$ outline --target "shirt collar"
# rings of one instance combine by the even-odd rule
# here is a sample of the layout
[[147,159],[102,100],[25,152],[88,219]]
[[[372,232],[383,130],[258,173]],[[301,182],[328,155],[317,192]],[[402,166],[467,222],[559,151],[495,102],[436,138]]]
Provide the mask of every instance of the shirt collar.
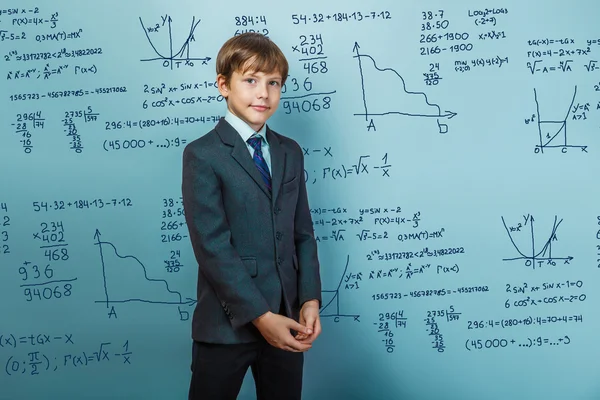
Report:
[[225,116],[225,120],[239,133],[243,141],[246,142],[250,137],[256,133],[262,137],[266,143],[266,129],[267,123],[264,124],[260,131],[256,132],[245,122],[241,119],[235,115],[228,109],[227,110]]

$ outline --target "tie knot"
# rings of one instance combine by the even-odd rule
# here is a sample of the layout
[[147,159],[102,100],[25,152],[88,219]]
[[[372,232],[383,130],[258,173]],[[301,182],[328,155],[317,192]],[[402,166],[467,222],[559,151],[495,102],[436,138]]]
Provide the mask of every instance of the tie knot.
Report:
[[248,139],[247,142],[255,151],[259,151],[261,148],[262,141],[262,137],[259,135],[254,135]]

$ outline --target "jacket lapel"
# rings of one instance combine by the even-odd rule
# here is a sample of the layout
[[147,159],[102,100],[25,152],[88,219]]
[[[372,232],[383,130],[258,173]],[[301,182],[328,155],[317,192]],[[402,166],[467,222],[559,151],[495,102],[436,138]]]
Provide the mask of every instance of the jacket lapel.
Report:
[[270,149],[271,163],[272,188],[273,198],[276,199],[282,183],[285,167],[286,157],[286,153],[278,138],[267,126],[266,134]]
[[223,117],[221,119],[215,128],[223,143],[233,147],[231,155],[235,160],[250,176],[266,195],[271,200],[271,194],[265,184],[255,164],[251,157],[247,147],[238,133]]

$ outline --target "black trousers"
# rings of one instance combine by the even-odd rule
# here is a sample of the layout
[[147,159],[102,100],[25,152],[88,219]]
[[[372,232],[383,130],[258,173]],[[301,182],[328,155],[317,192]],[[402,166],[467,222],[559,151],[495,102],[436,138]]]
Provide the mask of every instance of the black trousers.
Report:
[[235,400],[239,394],[246,372],[250,366],[255,381],[257,400],[301,400],[304,354],[286,351],[273,347],[262,338],[259,342],[239,344],[214,344],[198,342],[193,342],[192,357],[192,375],[189,393],[189,400]]

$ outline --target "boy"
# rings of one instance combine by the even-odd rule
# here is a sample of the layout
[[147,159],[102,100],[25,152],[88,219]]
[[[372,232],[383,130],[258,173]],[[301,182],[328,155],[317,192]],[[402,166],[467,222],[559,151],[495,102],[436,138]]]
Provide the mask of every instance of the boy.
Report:
[[189,399],[236,399],[248,368],[252,369],[258,399],[301,399],[303,354],[321,332],[319,313],[321,290],[319,265],[304,177],[303,152],[296,142],[271,130],[265,123],[278,107],[282,87],[288,74],[288,64],[281,50],[268,37],[255,33],[247,33],[229,39],[220,50],[216,62],[218,89],[227,102],[227,113],[209,133],[187,145],[183,154],[183,176],[182,191],[186,220],[194,252],[199,265],[197,302],[192,321],[192,374]]

